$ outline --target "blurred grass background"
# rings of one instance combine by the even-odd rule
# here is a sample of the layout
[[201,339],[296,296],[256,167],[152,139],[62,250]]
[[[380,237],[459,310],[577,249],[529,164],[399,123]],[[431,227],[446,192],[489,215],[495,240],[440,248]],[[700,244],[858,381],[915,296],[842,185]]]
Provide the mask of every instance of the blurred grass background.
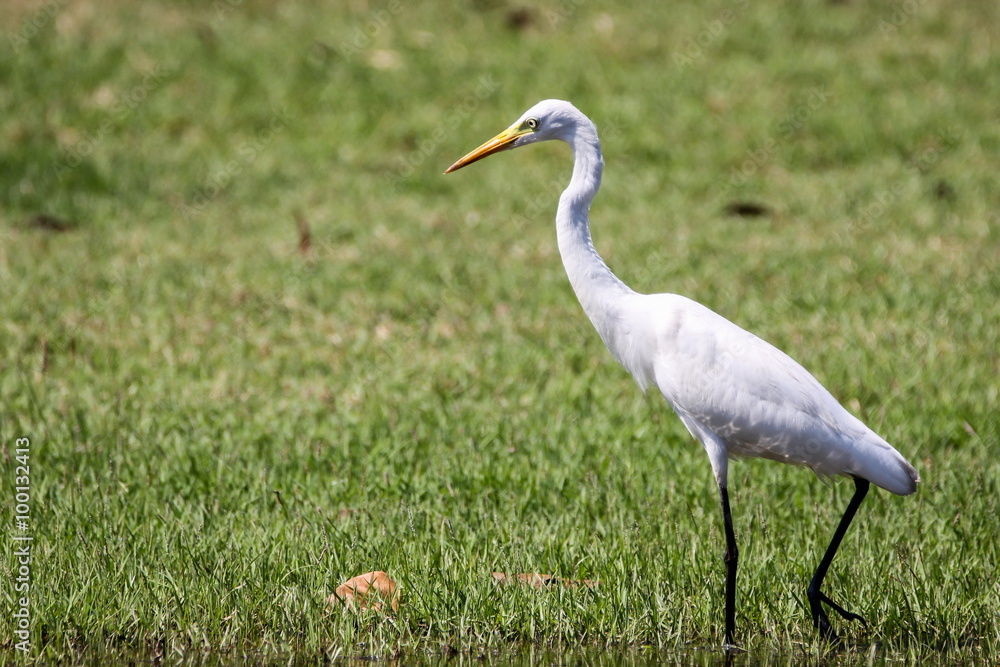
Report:
[[[4,489],[13,489],[15,437],[31,437],[35,656],[47,659],[109,649],[172,657],[200,649],[335,656],[548,642],[685,646],[721,643],[722,540],[706,455],[657,396],[644,397],[605,351],[571,295],[556,250],[551,218],[571,162],[565,146],[543,145],[443,178],[442,169],[545,97],[570,99],[599,125],[608,167],[593,213],[595,243],[612,268],[637,291],[674,291],[696,299],[787,351],[918,467],[924,482],[913,499],[873,493],[828,579],[831,596],[870,619],[869,629],[840,627],[864,647],[915,660],[989,657],[998,646],[997,487],[1000,254],[998,5],[990,2],[709,2],[687,5],[561,0],[529,5],[497,0],[447,2],[72,2],[4,2],[0,46],[0,441]],[[731,491],[741,552],[740,637],[751,650],[826,652],[812,633],[803,589],[852,490],[782,466],[736,463]],[[386,570],[404,586],[399,616],[331,614],[324,599],[345,578],[374,569]],[[597,591],[496,591],[493,570],[601,579]],[[0,650],[13,657],[13,621],[0,617]],[[5,516],[13,517],[13,491],[0,497]]]

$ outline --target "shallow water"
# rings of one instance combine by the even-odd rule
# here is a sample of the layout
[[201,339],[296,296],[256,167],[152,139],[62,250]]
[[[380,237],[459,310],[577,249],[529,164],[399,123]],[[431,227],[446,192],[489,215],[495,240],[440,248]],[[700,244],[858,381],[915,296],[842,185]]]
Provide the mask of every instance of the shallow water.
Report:
[[[638,667],[649,665],[672,665],[676,667],[753,667],[762,666],[785,667],[822,664],[827,666],[852,665],[876,666],[910,664],[933,666],[955,665],[954,656],[941,654],[918,660],[913,656],[895,654],[889,655],[877,645],[855,647],[841,652],[827,652],[819,655],[807,650],[782,652],[735,652],[728,654],[720,648],[704,647],[691,647],[680,649],[663,649],[628,647],[619,649],[592,647],[562,648],[526,647],[517,651],[503,651],[491,653],[470,653],[446,655],[413,655],[402,658],[395,664],[460,667],[475,665],[508,665],[516,667],[557,666]],[[344,663],[355,664],[355,660],[343,660]]]

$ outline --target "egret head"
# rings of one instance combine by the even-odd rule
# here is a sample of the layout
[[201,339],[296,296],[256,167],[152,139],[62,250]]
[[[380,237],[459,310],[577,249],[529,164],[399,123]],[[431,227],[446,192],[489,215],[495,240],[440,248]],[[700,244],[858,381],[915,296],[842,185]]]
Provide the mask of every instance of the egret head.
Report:
[[449,173],[498,152],[542,141],[556,139],[570,142],[582,119],[587,118],[568,102],[557,100],[545,100],[537,104],[523,114],[515,123],[495,137],[472,151],[449,167],[444,173]]

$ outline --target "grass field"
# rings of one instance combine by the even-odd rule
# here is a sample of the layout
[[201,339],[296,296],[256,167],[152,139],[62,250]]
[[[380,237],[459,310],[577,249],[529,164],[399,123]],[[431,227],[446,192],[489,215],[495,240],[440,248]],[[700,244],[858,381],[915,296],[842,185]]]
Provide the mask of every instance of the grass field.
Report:
[[[804,590],[854,486],[841,478],[825,486],[809,472],[755,460],[732,464],[729,482],[741,555],[738,632],[750,655],[816,657],[845,663],[994,661],[1000,647],[997,519],[1000,488],[1000,122],[1000,5],[985,1],[615,3],[549,0],[534,8],[504,0],[345,2],[51,2],[4,2],[0,18],[0,464],[4,578],[1,661],[254,654],[306,658],[516,650],[526,645],[687,649],[722,643],[723,538],[708,459],[660,397],[643,395],[608,355],[571,293],[557,253],[552,218],[571,163],[565,145],[536,146],[445,177],[442,170],[544,97],[569,99],[598,123],[608,165],[593,212],[595,244],[613,269],[638,291],[673,291],[694,298],[787,351],[916,465],[924,481],[912,498],[872,492],[827,579],[827,593],[870,621],[866,629],[836,619],[848,648],[834,653],[812,631]],[[369,570],[385,570],[402,586],[398,614],[344,612],[325,603],[340,581]],[[17,536],[30,535],[30,652],[18,651]],[[600,580],[599,586],[540,591],[494,585],[493,571]],[[18,438],[30,439],[29,524],[15,529]]]

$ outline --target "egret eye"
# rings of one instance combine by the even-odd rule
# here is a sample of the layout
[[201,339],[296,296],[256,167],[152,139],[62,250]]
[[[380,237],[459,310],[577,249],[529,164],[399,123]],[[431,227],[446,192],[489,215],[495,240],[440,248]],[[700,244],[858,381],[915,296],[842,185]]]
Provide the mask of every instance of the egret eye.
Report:
[[536,130],[538,128],[539,122],[536,118],[530,118],[525,121],[527,127],[532,130]]

